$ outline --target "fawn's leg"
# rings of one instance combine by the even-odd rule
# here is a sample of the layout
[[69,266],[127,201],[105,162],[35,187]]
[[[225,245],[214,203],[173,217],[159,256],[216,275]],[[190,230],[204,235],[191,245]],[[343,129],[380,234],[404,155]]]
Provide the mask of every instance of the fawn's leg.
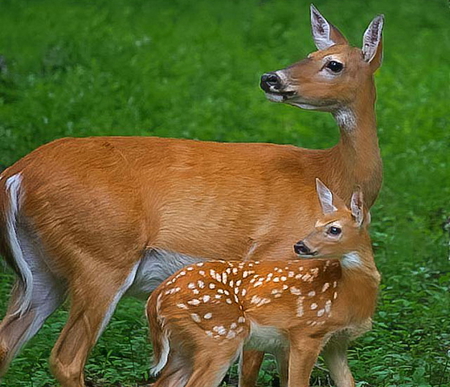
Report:
[[352,374],[348,365],[347,357],[348,339],[347,337],[337,337],[331,339],[324,348],[323,355],[325,362],[330,372],[331,376],[337,387],[355,387],[355,383]]
[[192,365],[189,358],[184,358],[175,350],[171,350],[168,359],[167,363],[162,370],[160,375],[155,383],[150,387],[177,387],[184,386],[187,380],[192,372]]
[[288,387],[288,380],[289,358],[289,349],[281,349],[283,350],[279,350],[276,354],[277,366],[279,374],[280,383],[280,387]]
[[194,354],[193,372],[185,387],[215,387],[219,386],[229,368],[233,362],[240,354],[243,342],[235,339],[225,344],[223,342],[221,346],[213,345],[205,347],[198,347],[198,352]]
[[262,364],[264,357],[264,352],[252,350],[245,350],[241,356],[240,362],[239,373],[239,387],[255,387],[258,378],[258,374]]
[[304,336],[300,330],[297,334],[290,334],[289,374],[289,378],[288,387],[308,387],[311,373],[320,352],[322,344],[322,338]]

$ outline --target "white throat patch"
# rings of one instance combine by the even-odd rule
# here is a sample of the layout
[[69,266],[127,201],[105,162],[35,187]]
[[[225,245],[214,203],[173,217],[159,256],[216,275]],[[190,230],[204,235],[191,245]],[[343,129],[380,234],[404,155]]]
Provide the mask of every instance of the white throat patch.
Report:
[[346,130],[350,131],[355,129],[356,127],[356,119],[355,114],[351,110],[346,108],[342,108],[335,112],[334,116],[339,126],[340,127]]
[[354,268],[362,266],[362,261],[360,256],[357,252],[353,251],[348,253],[344,255],[341,261],[342,266],[346,268]]

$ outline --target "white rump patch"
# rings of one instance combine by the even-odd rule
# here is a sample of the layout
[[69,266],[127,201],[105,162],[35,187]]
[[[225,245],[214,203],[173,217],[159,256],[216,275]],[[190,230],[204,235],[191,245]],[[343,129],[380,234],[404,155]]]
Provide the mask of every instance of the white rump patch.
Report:
[[27,311],[30,306],[33,290],[33,278],[31,270],[25,259],[19,240],[17,225],[17,216],[18,216],[22,193],[20,192],[21,188],[22,177],[20,173],[19,173],[12,176],[6,180],[6,188],[9,192],[9,208],[6,214],[6,224],[8,239],[12,255],[22,276],[24,283],[24,292],[22,298],[18,301],[20,305],[16,313],[22,315]]

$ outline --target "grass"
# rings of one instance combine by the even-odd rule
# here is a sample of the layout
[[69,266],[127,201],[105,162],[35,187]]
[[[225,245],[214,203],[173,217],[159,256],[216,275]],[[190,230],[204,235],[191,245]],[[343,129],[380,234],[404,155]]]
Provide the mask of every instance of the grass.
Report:
[[[85,0],[2,0],[0,18],[0,165],[7,166],[41,144],[63,136],[120,135],[151,135],[221,141],[250,141],[288,143],[311,148],[326,148],[337,142],[338,133],[331,116],[269,103],[258,88],[259,77],[264,72],[284,67],[314,50],[309,30],[308,2],[296,0],[283,1],[143,0],[104,0],[93,2]],[[372,212],[373,224],[372,232],[378,266],[383,276],[382,288],[373,330],[355,343],[348,354],[358,386],[381,387],[444,387],[450,385],[450,206],[449,64],[450,59],[449,8],[445,0],[414,0],[398,2],[383,0],[336,2],[316,0],[316,4],[325,15],[344,32],[353,44],[359,45],[365,28],[377,13],[386,15],[384,64],[377,74],[379,135],[385,174],[382,192]],[[148,344],[142,302],[125,299],[120,305],[111,323],[92,353],[86,368],[87,378],[96,386],[134,386],[148,379],[148,369],[151,350]],[[0,386],[31,387],[55,386],[48,369],[48,356],[67,315],[65,307],[50,318],[41,331],[17,357]],[[0,313],[4,312],[13,277],[6,268],[0,275]],[[274,380],[273,363],[269,358],[260,379],[261,385],[270,386]],[[327,373],[317,368],[313,377],[315,385],[328,385]]]

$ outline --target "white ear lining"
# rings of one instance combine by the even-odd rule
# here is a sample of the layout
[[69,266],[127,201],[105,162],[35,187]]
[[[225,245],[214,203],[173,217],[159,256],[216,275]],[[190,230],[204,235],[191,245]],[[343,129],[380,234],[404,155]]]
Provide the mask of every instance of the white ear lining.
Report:
[[380,15],[374,18],[367,29],[364,34],[363,41],[363,45],[362,49],[364,58],[366,62],[371,62],[375,55],[377,51],[378,45],[380,44],[381,40],[382,31],[384,23],[384,15]]
[[331,29],[330,25],[326,19],[322,16],[315,6],[311,4],[310,11],[311,9],[311,19],[312,35],[316,46],[319,50],[323,50],[334,45],[335,43],[331,38]]
[[357,191],[359,192],[354,192],[351,198],[351,202],[350,203],[352,215],[354,216],[359,227],[360,226],[361,226],[363,222],[364,218],[363,207],[361,192]]
[[337,209],[333,204],[333,196],[331,191],[325,186],[326,185],[319,180],[321,179],[316,178],[316,188],[320,203],[324,214],[332,213],[333,212],[337,211]]

